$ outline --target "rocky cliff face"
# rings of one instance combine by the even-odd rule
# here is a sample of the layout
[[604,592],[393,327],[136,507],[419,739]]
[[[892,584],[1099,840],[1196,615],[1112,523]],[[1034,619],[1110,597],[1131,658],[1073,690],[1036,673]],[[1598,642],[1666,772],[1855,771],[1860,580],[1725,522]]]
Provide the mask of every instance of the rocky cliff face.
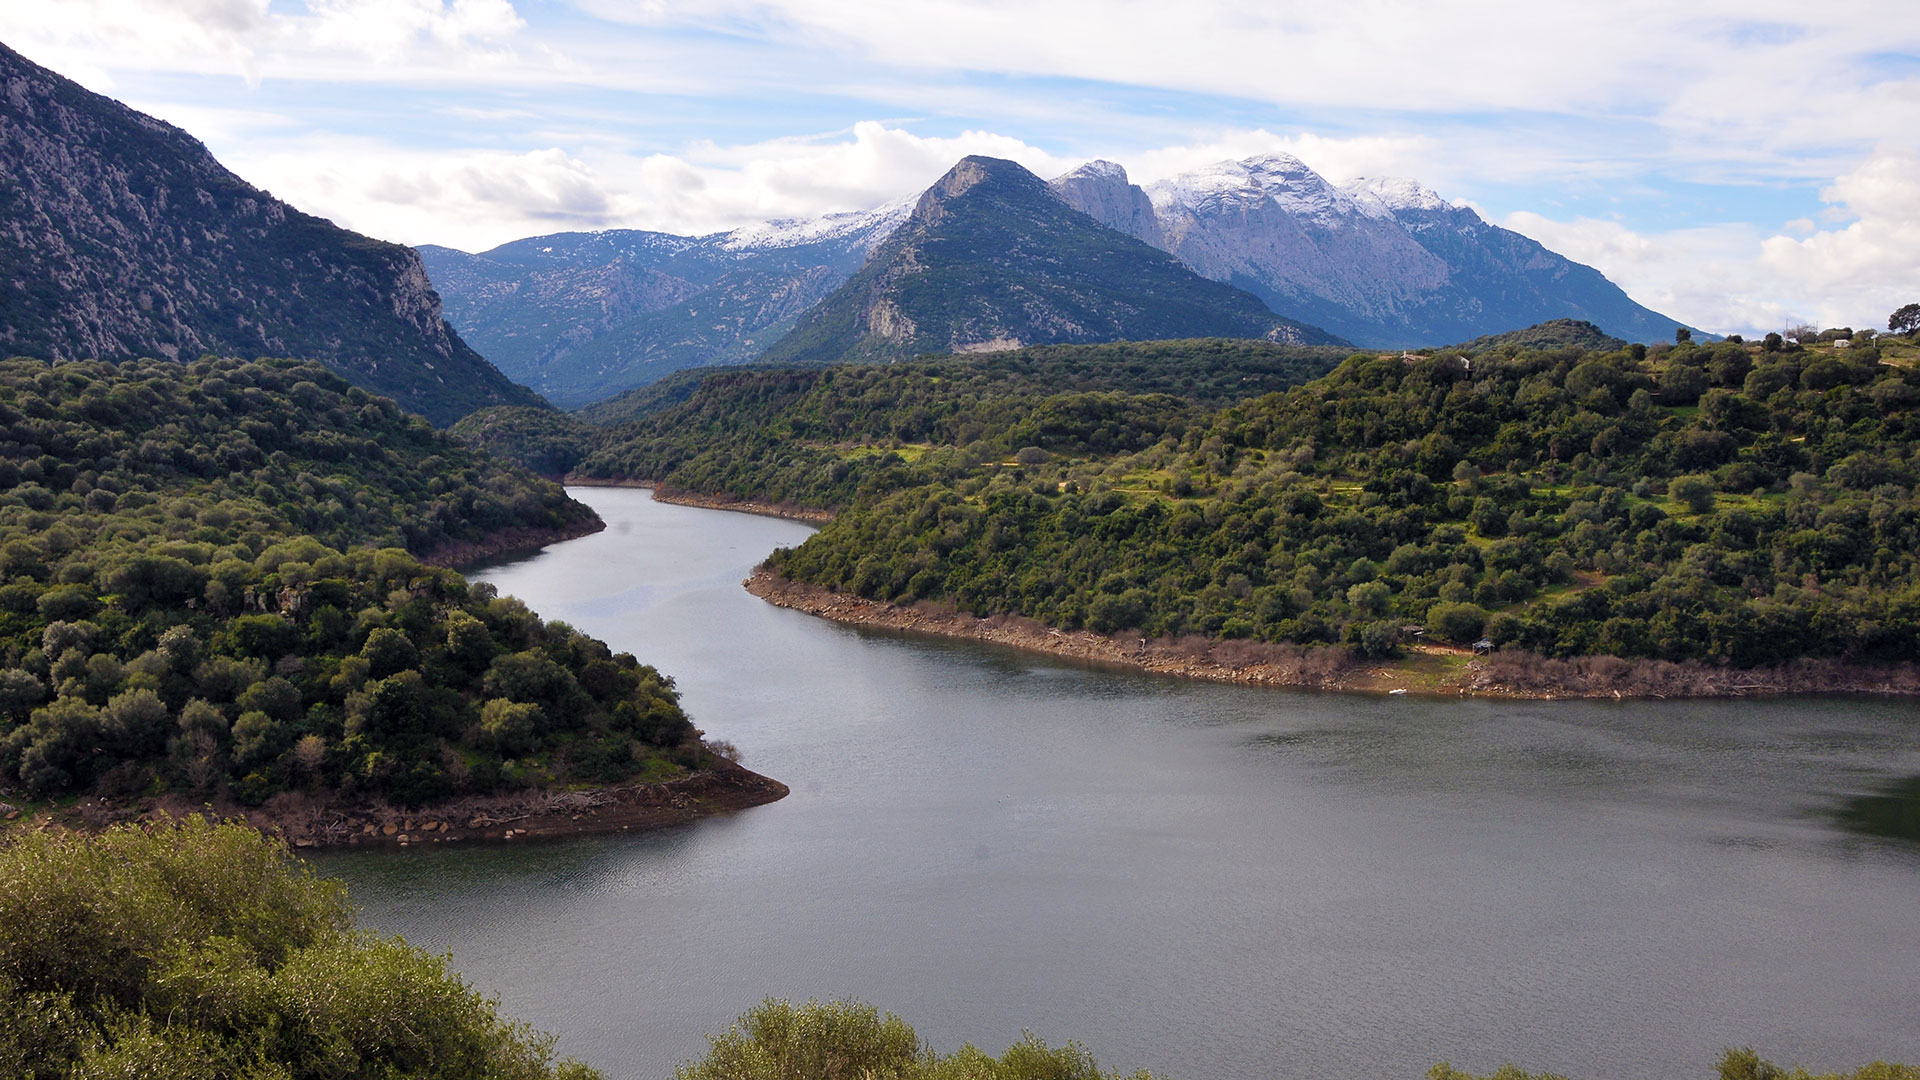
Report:
[[1167,255],[1068,206],[1039,178],[1011,161],[969,156],[921,195],[911,215],[848,282],[800,318],[793,332],[763,355],[767,361],[805,363],[888,359],[919,354],[1011,348],[1035,344],[1205,337],[1263,338],[1296,343],[1337,343],[1321,330],[1276,316],[1250,294],[1198,276]]
[[536,403],[537,397],[510,382],[457,337],[441,316],[440,301],[416,252],[368,238],[297,211],[230,173],[187,133],[85,89],[0,45],[0,352],[53,359],[195,358],[205,353],[315,358],[350,380],[444,424],[484,405]]
[[[1360,180],[1338,188],[1290,155],[1271,154],[1217,164],[1140,189],[1110,162],[1084,167],[1051,182],[1059,197],[1110,225],[1169,251],[1202,275],[1252,291],[1274,310],[1322,326],[1360,344],[1385,347],[1418,346],[1458,341],[1559,318],[1587,319],[1628,340],[1669,340],[1679,323],[1635,303],[1597,271],[1552,253],[1524,236],[1488,224],[1470,209],[1454,206],[1411,179]],[[1134,209],[1143,198],[1153,207],[1151,225]]]
[[1130,183],[1124,167],[1102,160],[1092,162],[1050,181],[1048,186],[1067,204],[1107,226],[1164,250],[1167,246],[1152,202],[1141,188]]

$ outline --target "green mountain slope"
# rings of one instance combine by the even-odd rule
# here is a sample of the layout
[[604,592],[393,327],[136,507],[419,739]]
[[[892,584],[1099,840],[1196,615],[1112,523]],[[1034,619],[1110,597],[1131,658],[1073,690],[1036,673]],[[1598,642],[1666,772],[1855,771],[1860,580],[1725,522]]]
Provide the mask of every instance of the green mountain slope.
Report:
[[90,91],[0,47],[0,196],[0,353],[55,359],[196,358],[204,354],[307,357],[442,424],[488,404],[538,404],[537,396],[510,381],[462,342],[441,317],[440,304],[415,251],[353,233],[294,209],[229,172],[187,133]]
[[1274,315],[1254,296],[1196,275],[1164,252],[1103,226],[1059,200],[1040,179],[1011,161],[969,156],[924,194],[908,221],[883,243],[855,276],[799,319],[793,331],[762,355],[766,362],[809,364],[893,359],[921,354],[1003,349],[1035,344],[1205,337],[1261,338],[1299,344],[1339,344],[1338,338]]

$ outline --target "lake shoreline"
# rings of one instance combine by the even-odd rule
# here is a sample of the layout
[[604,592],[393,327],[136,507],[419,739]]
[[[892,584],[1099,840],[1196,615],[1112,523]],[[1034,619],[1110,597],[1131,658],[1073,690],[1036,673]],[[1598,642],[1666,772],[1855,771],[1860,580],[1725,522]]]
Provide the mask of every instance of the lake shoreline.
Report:
[[592,478],[569,477],[564,482],[571,486],[602,487],[650,490],[654,501],[676,505],[773,517],[815,525],[825,524],[834,518],[832,511],[786,503],[774,503],[681,491],[653,480],[612,480]]
[[945,605],[920,603],[904,605],[868,599],[784,578],[763,563],[742,584],[750,593],[769,603],[846,624],[987,642],[1073,659],[1154,673],[1238,684],[1362,693],[1547,700],[1570,698],[1597,700],[1768,697],[1809,694],[1899,696],[1920,695],[1920,665],[1865,666],[1806,659],[1757,670],[1599,656],[1560,660],[1509,651],[1478,658],[1452,646],[1418,646],[1405,659],[1383,662],[1362,660],[1347,650],[1200,638],[1154,639],[1063,630],[1012,615],[980,618]]
[[463,571],[491,563],[534,553],[550,545],[595,534],[606,529],[606,523],[596,514],[589,518],[561,527],[511,527],[491,532],[475,541],[459,541],[441,545],[420,560],[429,565]]
[[286,792],[255,808],[228,802],[199,802],[176,796],[125,803],[91,797],[57,813],[44,810],[10,821],[6,831],[55,828],[97,831],[116,824],[147,822],[197,815],[240,822],[302,850],[419,846],[463,842],[478,843],[552,839],[597,834],[658,830],[778,801],[791,793],[786,785],[725,760],[719,765],[668,781],[566,791],[534,790],[492,795],[465,796],[413,809],[373,800],[345,798],[331,793]]

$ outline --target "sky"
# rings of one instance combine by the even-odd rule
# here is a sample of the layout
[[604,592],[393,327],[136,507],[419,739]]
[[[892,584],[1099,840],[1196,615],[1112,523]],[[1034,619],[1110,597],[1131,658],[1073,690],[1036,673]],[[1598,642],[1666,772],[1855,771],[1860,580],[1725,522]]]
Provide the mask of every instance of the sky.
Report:
[[1607,275],[1643,304],[1708,331],[1757,334],[1797,323],[1882,328],[1894,307],[1920,299],[1920,14],[1910,0],[1346,0],[710,0],[35,0],[0,5],[0,41],[91,88],[186,128],[239,175],[303,209],[386,240],[479,250],[529,234],[620,227],[700,234],[764,220],[870,207],[917,193],[967,153],[1009,157],[1048,177],[1097,157],[1120,162],[1140,184],[1228,158],[1289,151],[1330,179],[1406,175]]

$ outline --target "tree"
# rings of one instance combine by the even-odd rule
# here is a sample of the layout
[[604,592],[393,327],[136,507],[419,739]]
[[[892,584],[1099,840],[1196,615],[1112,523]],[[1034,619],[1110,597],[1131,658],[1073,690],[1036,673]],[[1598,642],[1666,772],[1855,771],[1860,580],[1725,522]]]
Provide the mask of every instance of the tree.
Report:
[[1715,490],[1712,481],[1704,476],[1693,475],[1676,478],[1669,484],[1669,494],[1677,501],[1685,505],[1695,514],[1707,514],[1713,509],[1715,502]]
[[1675,334],[1675,340],[1676,344],[1687,344],[1692,342],[1692,330],[1686,327],[1682,326],[1676,329]]
[[340,883],[319,879],[281,844],[239,824],[215,826],[194,817],[181,824],[112,828],[101,834],[25,833],[0,852],[0,996],[0,1071],[9,1076],[404,1076],[435,1080],[485,1076],[523,1080],[596,1080],[596,1071],[552,1056],[553,1040],[498,1016],[495,1005],[468,987],[439,959],[394,939],[380,940],[358,931]]
[[1450,640],[1457,642],[1469,642],[1480,635],[1486,623],[1488,615],[1485,609],[1471,603],[1444,602],[1435,604],[1429,611],[1427,621],[1431,630]]
[[1912,335],[1920,332],[1920,303],[1908,303],[1895,310],[1888,319],[1888,328],[1890,332]]

